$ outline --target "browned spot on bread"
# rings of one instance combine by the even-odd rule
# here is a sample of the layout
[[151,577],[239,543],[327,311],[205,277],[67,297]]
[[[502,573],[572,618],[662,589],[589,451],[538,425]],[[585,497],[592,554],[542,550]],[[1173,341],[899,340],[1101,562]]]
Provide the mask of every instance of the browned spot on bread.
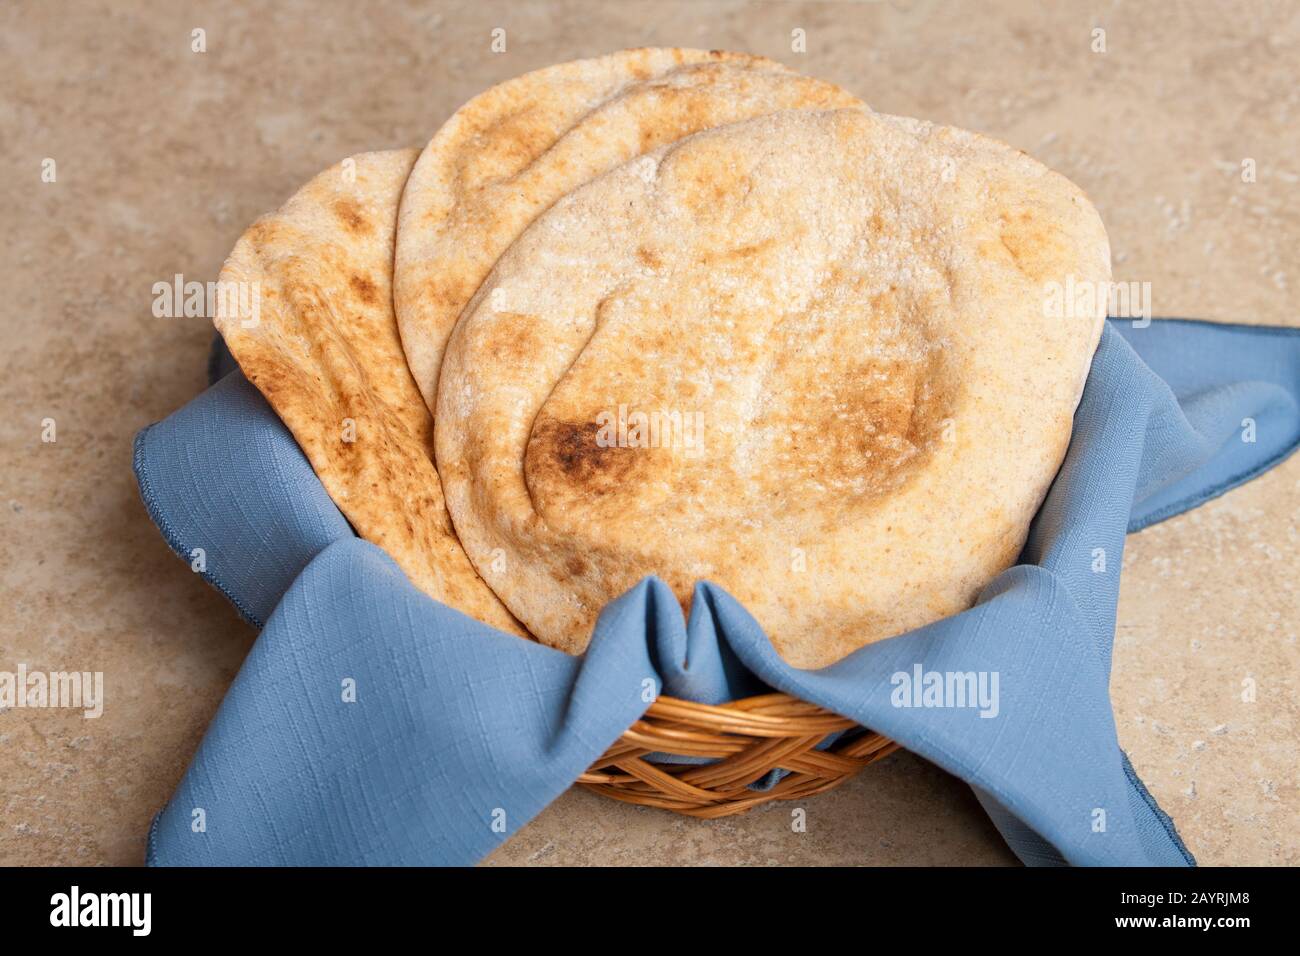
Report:
[[994,255],[1008,256],[1012,265],[1034,283],[1051,277],[1057,265],[1068,252],[1068,239],[1051,216],[1040,217],[1033,208],[1022,206],[1003,207],[997,221],[998,245],[993,247]]
[[[940,349],[936,348],[913,317],[905,315],[898,326],[898,293],[893,288],[873,296],[871,313],[865,319],[880,328],[880,354],[827,356],[824,362],[809,363],[795,356],[778,358],[776,374],[790,382],[791,401],[776,403],[755,426],[755,430],[779,430],[784,437],[778,445],[772,473],[784,476],[777,488],[796,486],[811,478],[826,485],[833,497],[849,494],[866,499],[883,498],[901,486],[927,460],[937,444],[953,401],[953,384]],[[836,384],[832,390],[826,386],[826,375]]]
[[422,293],[429,302],[440,308],[449,308],[460,306],[472,296],[474,290],[459,276],[439,274],[433,276],[423,284]]
[[524,464],[525,480],[530,488],[559,485],[565,486],[578,496],[599,496],[607,494],[625,484],[643,449],[621,447],[603,440],[601,426],[594,422],[572,422],[546,418],[536,423],[528,442]]
[[661,258],[653,251],[644,247],[639,247],[636,254],[638,261],[650,269],[659,269],[663,264]]
[[262,218],[249,227],[246,235],[248,241],[254,248],[259,250],[266,249],[287,233],[286,227],[276,220],[271,218]]
[[349,278],[350,287],[365,304],[374,304],[378,302],[378,289],[374,282],[367,276],[354,272]]
[[1020,258],[1017,246],[1008,240],[1007,235],[1004,233],[999,236],[1000,243],[1015,263],[1019,266]]
[[339,219],[350,232],[361,235],[367,235],[373,232],[374,226],[367,218],[358,203],[350,198],[341,198],[334,203],[333,210]]
[[705,253],[702,260],[706,263],[725,261],[738,262],[753,258],[775,247],[777,240],[772,237],[761,241],[727,249],[711,250]]
[[480,136],[476,138],[477,149],[459,158],[457,165],[458,180],[462,183],[477,183],[479,189],[488,184],[500,181],[514,175],[553,144],[557,133],[550,121],[548,112],[530,101],[521,101],[516,108],[485,123]]
[[546,347],[535,332],[535,316],[517,313],[504,312],[499,314],[503,320],[517,320],[502,328],[498,334],[494,334],[483,343],[486,353],[492,361],[507,367],[527,364],[536,356],[538,349]]
[[586,573],[588,569],[587,563],[578,555],[572,555],[566,562],[566,570],[572,577],[578,577]]
[[650,100],[652,104],[642,107],[644,112],[640,119],[639,139],[641,152],[647,152],[713,125],[718,112],[714,89],[726,74],[728,66],[710,64],[699,68],[692,73],[692,86],[687,88],[666,88],[651,85],[631,95],[641,100]]
[[873,295],[870,301],[873,312],[878,313],[892,313],[896,311],[899,305],[896,287],[892,285],[884,291]]
[[683,197],[685,205],[698,215],[716,214],[717,210],[735,202],[736,198],[745,194],[752,186],[749,176],[711,167],[711,169],[701,169],[690,184]]

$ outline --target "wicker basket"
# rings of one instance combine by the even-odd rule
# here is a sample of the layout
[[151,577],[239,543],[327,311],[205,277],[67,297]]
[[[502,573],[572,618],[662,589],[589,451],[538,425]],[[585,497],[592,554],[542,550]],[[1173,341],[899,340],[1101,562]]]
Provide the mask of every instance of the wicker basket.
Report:
[[[661,696],[579,779],[578,784],[616,800],[666,809],[703,819],[739,814],[768,801],[796,799],[832,789],[866,766],[897,750],[899,745],[871,731],[845,736],[823,751],[815,748],[829,734],[855,728],[855,722],[782,693],[773,693],[715,706]],[[706,765],[649,763],[643,758],[652,752],[717,759]],[[746,789],[777,767],[790,771],[775,787],[763,792]]]

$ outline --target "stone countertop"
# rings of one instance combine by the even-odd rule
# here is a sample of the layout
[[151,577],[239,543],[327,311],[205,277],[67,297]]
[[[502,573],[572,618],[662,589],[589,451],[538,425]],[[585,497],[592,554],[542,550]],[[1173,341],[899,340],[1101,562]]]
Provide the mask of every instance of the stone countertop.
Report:
[[[103,670],[108,702],[98,721],[60,710],[0,712],[0,864],[131,864],[141,861],[148,822],[173,789],[254,637],[222,599],[172,556],[144,513],[131,474],[131,436],[203,389],[210,327],[205,320],[154,318],[151,286],[176,274],[208,282],[245,226],[326,166],[353,152],[423,144],[457,105],[493,83],[546,64],[638,45],[681,45],[760,52],[847,87],[879,110],[977,129],[1029,151],[1083,186],[1110,229],[1117,279],[1150,283],[1155,314],[1298,326],[1291,300],[1300,241],[1300,9],[1289,3],[1024,3],[538,2],[209,4],[93,2],[51,5],[23,0],[0,7],[0,160],[2,167],[0,358],[0,670]],[[1111,686],[1121,741],[1139,772],[1203,864],[1300,864],[1299,597],[1300,457],[1195,511],[1128,538]],[[792,833],[787,805],[706,823],[569,792],[491,857],[493,864],[807,863],[1014,864],[966,786],[913,756],[898,753],[838,790],[806,801],[807,833]],[[506,52],[489,52],[493,29],[506,30]],[[44,419],[55,420],[57,442],[41,442]],[[205,30],[206,53],[192,52],[192,30]],[[44,160],[55,160],[56,181],[41,180]],[[796,29],[806,38],[806,53],[791,49]]]

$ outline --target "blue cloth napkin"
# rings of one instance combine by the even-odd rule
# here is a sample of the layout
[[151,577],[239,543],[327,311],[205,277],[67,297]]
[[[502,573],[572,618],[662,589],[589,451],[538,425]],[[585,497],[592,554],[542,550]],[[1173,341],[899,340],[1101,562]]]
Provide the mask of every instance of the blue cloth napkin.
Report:
[[[135,439],[135,469],[145,506],[173,549],[188,560],[202,547],[207,578],[261,632],[172,799],[154,820],[147,853],[150,864],[468,864],[480,859],[552,801],[647,708],[655,691],[714,703],[773,687],[851,717],[968,782],[1020,859],[1031,864],[1186,865],[1195,862],[1119,747],[1107,689],[1124,535],[1217,496],[1281,461],[1300,444],[1300,331],[1160,319],[1144,329],[1113,320],[1106,329],[1079,409],[1069,454],[1033,526],[1021,563],[993,580],[970,611],[868,647],[821,671],[799,671],[782,662],[752,617],[720,587],[699,583],[688,622],[665,584],[648,578],[604,609],[586,655],[575,658],[482,625],[416,590],[383,551],[356,537],[269,406],[237,371]],[[904,678],[970,674],[998,687],[991,706],[932,706]]]

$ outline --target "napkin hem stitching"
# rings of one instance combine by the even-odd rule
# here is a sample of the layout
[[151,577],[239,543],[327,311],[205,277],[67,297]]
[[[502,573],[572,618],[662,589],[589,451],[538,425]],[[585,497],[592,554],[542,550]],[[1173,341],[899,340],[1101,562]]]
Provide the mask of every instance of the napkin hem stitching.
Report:
[[1177,831],[1176,825],[1170,815],[1163,810],[1137,774],[1125,750],[1120,748],[1123,769],[1130,783],[1150,809],[1188,865],[1192,867],[1198,866],[1197,862]]
[[[159,423],[154,423],[140,430],[134,439],[133,458],[133,468],[142,502],[149,516],[174,554],[184,561],[189,551],[182,543],[180,534],[163,512],[148,472],[145,444],[149,433]],[[244,620],[260,631],[264,623],[212,572],[207,569],[195,572],[212,587],[225,596]]]
[[153,867],[158,865],[157,860],[157,850],[155,840],[162,812],[160,810],[152,819],[147,837],[146,847],[145,862],[145,867]]

